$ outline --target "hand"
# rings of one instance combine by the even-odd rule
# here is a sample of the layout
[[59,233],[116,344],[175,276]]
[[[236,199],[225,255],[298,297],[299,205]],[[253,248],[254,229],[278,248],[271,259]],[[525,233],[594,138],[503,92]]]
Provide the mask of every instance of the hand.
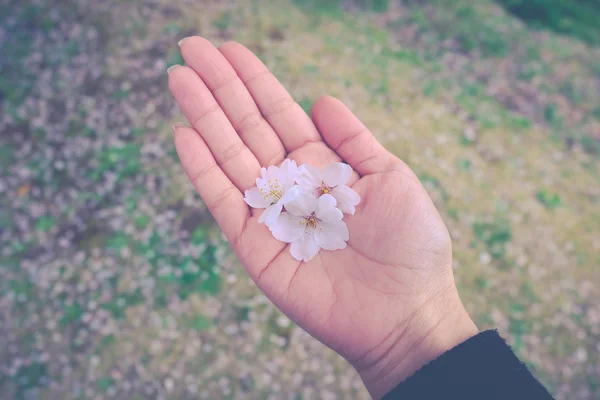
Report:
[[[373,397],[381,397],[425,363],[477,333],[458,296],[451,268],[451,241],[446,228],[430,198],[410,168],[382,147],[364,125],[339,100],[325,96],[314,103],[311,119],[256,56],[240,44],[231,42],[217,48],[201,37],[191,37],[181,43],[182,54],[189,67],[178,66],[170,70],[169,87],[192,127],[175,127],[175,143],[183,167],[248,272],[257,285],[280,309],[305,330],[347,359],[358,371]],[[274,239],[266,226],[257,222],[262,210],[249,209],[243,199],[243,191],[254,186],[261,167],[280,163],[286,158],[320,167],[342,159],[355,170],[351,185],[362,198],[354,216],[344,216],[351,235],[346,249],[332,252],[322,251],[308,263],[299,262],[290,255],[289,246]]]

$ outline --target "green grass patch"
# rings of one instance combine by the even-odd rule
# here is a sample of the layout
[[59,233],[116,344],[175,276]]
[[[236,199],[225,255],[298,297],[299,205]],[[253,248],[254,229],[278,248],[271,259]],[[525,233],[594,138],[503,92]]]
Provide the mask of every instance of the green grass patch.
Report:
[[594,138],[586,135],[585,135],[580,138],[580,145],[582,146],[583,150],[590,154],[595,155],[600,155],[600,140]]
[[444,202],[448,202],[449,196],[447,190],[443,186],[439,180],[435,177],[426,172],[418,172],[417,175],[422,184],[427,188],[433,189],[439,192],[441,197]]
[[356,4],[362,8],[366,10],[377,12],[384,12],[388,10],[389,6],[389,0],[355,0]]
[[125,90],[119,89],[115,91],[109,96],[113,99],[118,100],[126,100],[129,96],[130,95],[130,91],[129,90]]
[[234,21],[232,16],[230,12],[225,12],[219,17],[213,20],[212,23],[213,27],[214,27],[222,31],[226,30],[232,25]]
[[316,14],[324,15],[340,17],[341,13],[340,4],[340,0],[293,0],[295,4],[305,11],[310,12]]
[[143,303],[144,299],[143,295],[140,289],[136,289],[135,291],[115,294],[113,298],[110,300],[101,304],[101,307],[105,309],[111,313],[113,317],[119,320],[125,318],[125,310],[129,307],[139,304]]
[[546,207],[546,208],[553,209],[560,207],[562,204],[561,198],[558,194],[549,192],[545,189],[541,189],[536,192],[536,199]]
[[105,391],[111,387],[114,386],[115,382],[112,378],[108,377],[102,377],[97,380],[95,385],[98,390]]
[[481,290],[484,290],[488,288],[489,284],[489,282],[487,278],[483,277],[477,277],[476,279],[475,277],[474,283],[477,288]]
[[5,168],[6,168],[11,165],[12,161],[13,163],[14,158],[13,156],[14,152],[10,146],[6,145],[0,145],[0,167]]
[[236,319],[238,322],[245,321],[249,321],[249,314],[252,309],[251,307],[247,306],[233,306],[235,307],[236,315]]
[[311,99],[307,98],[302,98],[298,103],[305,112],[310,116],[313,103],[314,103]]
[[154,293],[154,301],[155,307],[162,307],[167,305],[170,297],[175,295],[185,300],[191,295],[195,293],[207,295],[216,295],[221,292],[222,280],[217,265],[216,253],[218,248],[208,241],[208,227],[198,226],[191,235],[191,243],[201,247],[202,251],[198,257],[184,256],[172,253],[169,246],[163,242],[160,235],[155,231],[145,242],[138,242],[134,250],[145,257],[152,266],[152,274],[155,278],[157,283]]
[[509,222],[505,219],[497,217],[494,222],[481,222],[473,224],[473,230],[477,239],[484,244],[487,250],[494,259],[503,259],[505,255],[505,246],[512,238],[512,231]]
[[457,164],[458,168],[462,171],[470,171],[470,170],[472,166],[472,162],[468,159],[459,159],[457,162]]
[[135,218],[135,225],[137,229],[142,230],[146,228],[150,223],[151,221],[151,217],[147,215],[141,215]]
[[60,321],[60,325],[64,326],[68,325],[80,319],[84,312],[83,308],[77,301],[72,304],[68,305],[64,307],[63,315]]
[[454,38],[461,51],[468,53],[478,51],[485,57],[503,57],[509,52],[509,39],[503,31],[497,22],[486,16],[481,14],[472,2],[464,0],[431,0],[432,6],[431,13],[425,13],[423,2],[414,1],[408,2],[411,6],[411,14],[409,22],[416,24],[423,34],[434,34],[436,42]]
[[44,381],[47,379],[48,375],[46,364],[36,362],[32,362],[31,364],[22,366],[18,370],[16,376],[12,379],[17,386],[17,399],[31,398],[25,394],[30,389],[42,387],[46,385]]
[[123,146],[106,148],[99,152],[97,156],[98,162],[96,167],[90,172],[90,178],[95,181],[100,179],[105,172],[111,171],[117,174],[117,180],[136,174],[140,171],[140,145],[136,143],[130,143]]
[[[308,10],[319,13],[326,14],[339,14],[339,13],[344,2],[343,0],[294,0],[294,3]],[[389,8],[389,0],[352,0],[350,3],[365,11],[380,12],[386,12]]]
[[38,219],[35,224],[35,229],[42,232],[47,232],[51,230],[56,224],[56,220],[54,217],[50,216],[43,216],[39,218]]
[[207,329],[211,327],[213,325],[212,324],[211,320],[206,317],[201,315],[197,315],[189,321],[190,325],[190,327],[197,331],[202,331]]
[[518,356],[523,346],[522,336],[532,331],[533,322],[527,318],[527,308],[523,304],[514,302],[510,305],[509,316],[509,330],[514,339],[512,347],[513,350]]
[[132,242],[130,237],[123,233],[115,233],[114,235],[110,236],[107,240],[106,244],[106,248],[117,251],[130,246]]
[[170,50],[166,58],[166,63],[167,67],[170,67],[174,65],[184,65],[185,63],[180,50],[179,47]]
[[516,16],[532,27],[538,29],[548,29],[563,34],[570,35],[593,45],[600,45],[600,25],[598,22],[600,19],[600,3],[596,0],[493,0],[504,7],[507,11]]

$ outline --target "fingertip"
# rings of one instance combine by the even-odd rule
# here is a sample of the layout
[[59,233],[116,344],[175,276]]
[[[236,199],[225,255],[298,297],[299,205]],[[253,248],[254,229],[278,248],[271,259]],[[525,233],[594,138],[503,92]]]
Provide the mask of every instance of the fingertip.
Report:
[[311,116],[315,119],[319,118],[327,114],[329,110],[337,104],[341,103],[337,98],[327,95],[323,95],[316,100],[313,104],[311,111]]
[[235,48],[244,47],[245,49],[245,46],[244,46],[238,42],[234,41],[227,41],[217,47],[219,50],[223,50],[228,51],[226,50],[230,49],[234,50]]
[[173,65],[167,68],[167,74],[169,74],[176,68],[182,66],[178,64],[174,64],[176,65]]
[[178,65],[173,65],[167,70],[168,74],[168,81],[170,90],[174,93],[180,89],[186,86],[185,82],[187,77],[189,77],[189,67]]
[[183,52],[184,48],[188,48],[191,46],[204,46],[208,45],[213,46],[211,42],[207,39],[201,36],[192,36],[184,38],[177,43]]
[[174,123],[172,125],[173,132],[176,133],[179,128],[188,127],[186,124],[178,122]]
[[200,36],[190,36],[192,37],[185,38],[179,42],[180,50],[183,58],[189,66],[193,66],[204,55],[211,51],[216,51],[216,47],[212,42],[205,38]]

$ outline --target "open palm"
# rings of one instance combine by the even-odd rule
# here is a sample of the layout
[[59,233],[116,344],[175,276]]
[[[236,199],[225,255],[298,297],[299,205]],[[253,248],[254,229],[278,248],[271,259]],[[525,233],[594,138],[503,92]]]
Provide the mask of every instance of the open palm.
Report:
[[[427,194],[414,174],[404,163],[384,149],[362,123],[339,101],[330,97],[322,97],[314,105],[311,119],[256,56],[241,44],[230,42],[216,48],[204,38],[192,37],[181,42],[182,55],[189,66],[172,68],[169,75],[170,89],[192,127],[176,126],[175,143],[184,169],[215,218],[246,269],[258,286],[279,308],[304,329],[349,360],[361,374],[372,394],[377,397],[425,362],[454,344],[436,338],[425,352],[419,351],[437,328],[448,323],[453,326],[462,310],[452,276],[450,239],[444,224]],[[344,216],[351,235],[346,249],[332,252],[322,251],[308,263],[299,262],[290,255],[289,245],[275,240],[265,225],[257,223],[262,210],[251,210],[243,200],[243,191],[253,186],[262,166],[278,165],[286,158],[320,167],[342,159],[355,170],[350,184],[362,198],[354,216]]]

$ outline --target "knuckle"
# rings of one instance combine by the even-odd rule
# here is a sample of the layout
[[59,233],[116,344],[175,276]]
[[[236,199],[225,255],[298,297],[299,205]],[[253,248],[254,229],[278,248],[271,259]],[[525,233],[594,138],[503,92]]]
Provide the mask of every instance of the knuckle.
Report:
[[257,110],[250,113],[242,118],[237,125],[237,129],[241,133],[246,132],[257,126],[261,125],[264,121],[264,119],[258,110]]
[[210,163],[197,171],[194,173],[190,175],[190,181],[191,181],[193,185],[197,187],[201,185],[204,178],[213,172],[218,166],[214,163]]
[[214,103],[207,108],[196,118],[194,120],[192,124],[195,127],[202,123],[203,120],[207,117],[216,112],[220,110],[220,106],[216,103]]
[[238,190],[232,186],[229,186],[222,191],[212,199],[206,203],[207,207],[212,211],[213,211],[227,204],[227,202]]
[[285,112],[297,104],[290,96],[286,96],[280,99],[273,102],[268,113],[267,118],[270,118],[274,116]]
[[225,164],[231,160],[234,159],[240,155],[242,151],[246,148],[242,141],[237,141],[227,147],[221,152],[221,156],[219,158],[219,165],[221,166]]

